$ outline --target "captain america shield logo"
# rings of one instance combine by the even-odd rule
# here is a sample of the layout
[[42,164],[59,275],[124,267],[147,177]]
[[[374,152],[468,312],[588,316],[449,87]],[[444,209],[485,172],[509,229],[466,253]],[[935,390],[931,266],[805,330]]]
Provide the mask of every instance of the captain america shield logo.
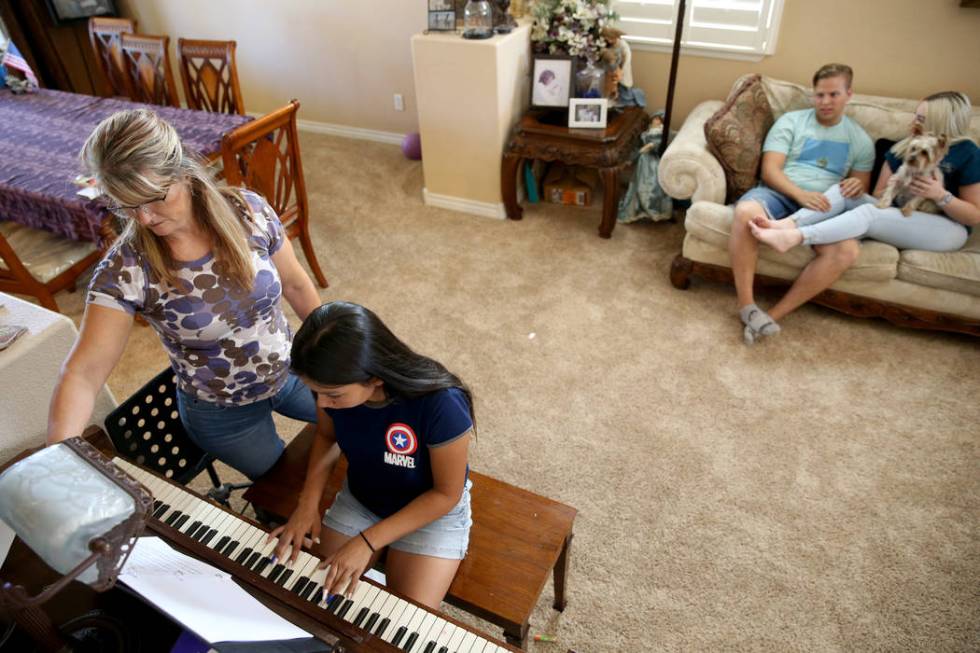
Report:
[[386,432],[386,443],[388,450],[392,453],[402,455],[411,455],[416,452],[418,445],[417,437],[411,427],[402,423],[393,423]]

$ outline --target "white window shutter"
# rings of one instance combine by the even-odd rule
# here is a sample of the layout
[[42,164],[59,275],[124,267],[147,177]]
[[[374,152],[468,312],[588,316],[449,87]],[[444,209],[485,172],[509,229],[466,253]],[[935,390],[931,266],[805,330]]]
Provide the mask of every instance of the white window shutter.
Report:
[[[757,58],[774,53],[782,7],[784,0],[687,0],[685,22],[681,44],[685,49],[708,53],[726,53]],[[676,17],[678,0],[615,0],[612,7],[620,17],[617,26],[624,30],[631,44],[672,47],[675,32],[674,21]]]

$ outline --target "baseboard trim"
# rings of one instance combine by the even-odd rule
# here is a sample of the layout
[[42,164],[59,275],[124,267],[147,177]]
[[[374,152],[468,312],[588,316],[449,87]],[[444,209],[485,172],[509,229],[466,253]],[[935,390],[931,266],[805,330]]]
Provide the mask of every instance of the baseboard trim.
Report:
[[[343,137],[399,145],[403,142],[404,135],[399,133],[353,127],[345,125],[307,120],[297,119],[297,128],[302,131],[321,134],[325,134]],[[249,112],[248,115],[257,118],[266,114],[261,113]]]
[[483,202],[429,192],[426,188],[423,188],[423,201],[426,205],[484,217],[499,219],[506,219],[506,213],[503,203],[497,203]]

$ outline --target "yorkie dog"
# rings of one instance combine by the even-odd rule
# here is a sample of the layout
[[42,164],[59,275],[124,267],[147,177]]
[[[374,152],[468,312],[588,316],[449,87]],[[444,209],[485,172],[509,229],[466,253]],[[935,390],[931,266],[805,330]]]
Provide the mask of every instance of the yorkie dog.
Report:
[[948,140],[946,134],[936,135],[923,132],[918,128],[909,139],[904,149],[902,166],[888,179],[884,193],[877,204],[878,209],[891,207],[896,197],[902,205],[901,212],[906,218],[916,210],[931,213],[942,213],[934,201],[911,194],[910,186],[915,177],[932,177],[943,178],[939,165],[948,150]]

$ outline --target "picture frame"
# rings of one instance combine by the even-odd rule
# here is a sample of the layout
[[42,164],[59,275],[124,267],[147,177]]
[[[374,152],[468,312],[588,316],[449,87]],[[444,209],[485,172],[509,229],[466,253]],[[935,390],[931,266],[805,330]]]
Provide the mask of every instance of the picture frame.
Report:
[[53,21],[56,26],[64,25],[74,21],[87,19],[93,16],[118,16],[115,0],[46,0],[46,4]]
[[456,27],[456,10],[453,0],[427,0],[428,12],[427,31],[455,31]]
[[608,98],[574,98],[569,101],[568,128],[586,128],[603,129],[607,126],[608,110]]
[[551,55],[533,55],[533,60],[531,82],[531,106],[535,108],[566,108],[573,94],[574,78],[574,58],[569,56]]

